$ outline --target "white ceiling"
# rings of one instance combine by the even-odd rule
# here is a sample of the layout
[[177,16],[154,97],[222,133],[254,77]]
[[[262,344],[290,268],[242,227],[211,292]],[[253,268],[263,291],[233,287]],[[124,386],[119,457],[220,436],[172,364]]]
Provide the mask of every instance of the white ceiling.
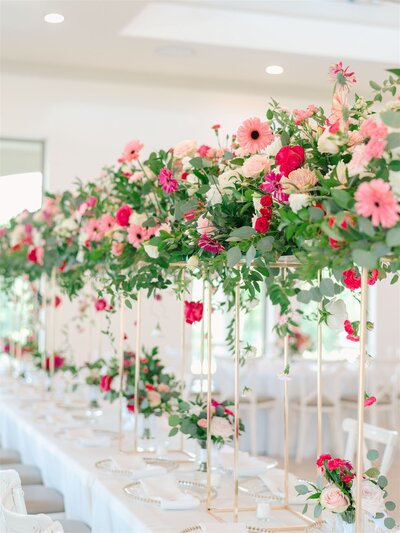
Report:
[[[128,83],[145,81],[204,87],[226,88],[267,93],[319,92],[326,89],[327,69],[331,63],[342,59],[356,71],[362,90],[367,87],[369,79],[383,79],[385,69],[400,63],[400,7],[398,2],[353,2],[342,0],[282,0],[278,1],[262,0],[160,0],[156,2],[141,0],[0,0],[1,59],[3,71],[50,74],[56,76],[89,78],[124,81]],[[49,12],[63,13],[66,22],[60,24],[45,24],[42,17]],[[268,64],[281,64],[285,70],[283,76],[269,76],[263,71]]]

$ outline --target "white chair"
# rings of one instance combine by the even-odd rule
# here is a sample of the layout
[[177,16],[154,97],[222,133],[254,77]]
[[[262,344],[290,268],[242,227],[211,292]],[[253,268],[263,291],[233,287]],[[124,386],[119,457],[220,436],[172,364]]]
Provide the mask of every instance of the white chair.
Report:
[[54,521],[48,516],[44,514],[33,514],[28,515],[24,496],[24,491],[21,486],[21,482],[18,473],[14,470],[2,470],[0,473],[0,531],[3,533],[90,533],[90,528],[82,522],[71,520],[66,520]]
[[17,472],[13,470],[3,470],[0,474],[0,521],[1,531],[8,533],[64,533],[64,529],[59,522],[53,520],[47,516],[42,514],[34,515],[27,515],[23,491],[21,486],[20,479]]
[[[396,443],[398,436],[398,432],[381,428],[379,427],[368,424],[364,424],[364,456],[363,460],[364,464],[364,471],[372,466],[371,462],[367,457],[368,448],[365,441],[382,444],[384,448],[381,458],[379,469],[381,474],[386,476],[388,472],[393,459]],[[352,462],[355,458],[357,443],[358,422],[355,419],[345,418],[342,427],[344,432],[348,434],[344,455],[345,459]]]
[[[309,424],[312,417],[314,421],[313,427],[316,428],[316,422],[318,409],[317,404],[317,392],[316,388],[317,376],[317,367],[315,363],[306,364],[302,362],[302,366],[298,368],[298,375],[294,374],[294,379],[299,379],[299,395],[291,399],[290,406],[291,415],[296,412],[298,420],[298,429],[296,437],[297,443],[295,460],[299,464],[303,459],[306,440],[310,438],[309,431]],[[339,365],[332,363],[324,364],[322,378],[323,382],[322,391],[322,414],[328,416],[330,427],[330,434],[331,444],[330,449],[334,449],[337,454],[341,453],[342,444],[338,429],[341,425],[340,408],[340,402],[337,385],[339,373]],[[316,431],[311,437],[316,443]]]

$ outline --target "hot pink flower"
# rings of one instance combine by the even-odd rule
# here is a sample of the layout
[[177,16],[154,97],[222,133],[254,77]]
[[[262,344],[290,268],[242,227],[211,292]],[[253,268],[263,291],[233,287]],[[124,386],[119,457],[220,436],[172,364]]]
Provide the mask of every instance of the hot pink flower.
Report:
[[100,382],[100,388],[103,392],[107,392],[110,391],[112,382],[113,381],[113,377],[109,375],[105,375],[101,377]]
[[55,308],[59,307],[61,305],[62,301],[61,297],[58,295],[56,295],[54,300],[54,304]]
[[331,455],[329,454],[322,454],[317,458],[316,463],[317,467],[322,468],[324,465],[324,461],[330,460],[331,459]]
[[237,134],[237,141],[241,148],[242,153],[247,154],[253,154],[262,150],[272,143],[274,137],[268,122],[262,122],[257,118],[251,118],[246,120],[245,120],[239,128]]
[[349,470],[350,470],[354,469],[350,462],[340,458],[334,458],[329,460],[328,459],[327,467],[329,470],[342,469],[343,467]]
[[305,151],[303,147],[298,145],[293,146],[283,146],[278,152],[275,157],[276,162],[284,176],[288,176],[290,173],[298,168],[304,163],[305,157]]
[[162,168],[159,174],[159,183],[163,190],[168,194],[170,194],[174,192],[178,189],[178,184],[177,180],[172,177],[173,176],[172,171],[166,168]]
[[91,196],[86,202],[86,203],[88,207],[92,207],[96,206],[97,202],[97,197],[93,196]]
[[142,144],[137,140],[131,140],[125,147],[122,154],[121,158],[117,161],[121,162],[119,163],[132,161],[138,159],[140,152],[142,149],[144,145]]
[[280,202],[288,201],[289,195],[283,192],[283,188],[280,182],[283,177],[283,174],[271,171],[264,177],[265,182],[260,185],[260,190],[265,193],[270,193],[274,198]]
[[100,219],[100,229],[104,235],[111,231],[115,228],[116,221],[115,218],[108,214],[103,214]]
[[344,323],[344,328],[347,334],[347,339],[354,342],[358,342],[360,339],[361,338],[357,335],[355,335],[356,331],[353,326],[353,325],[349,320],[345,320]]
[[207,251],[217,254],[225,249],[222,244],[217,241],[217,240],[210,237],[206,234],[203,234],[197,241],[199,247]]
[[370,396],[366,393],[365,392],[364,407],[367,407],[373,405],[377,400],[375,396]]
[[348,90],[349,86],[356,83],[355,72],[349,72],[349,67],[343,68],[343,64],[341,60],[340,62],[329,67],[329,72],[330,78],[332,82],[336,83],[344,89]]
[[203,303],[199,302],[193,302],[185,301],[185,319],[186,323],[190,324],[201,321],[203,316]]
[[148,234],[146,229],[139,225],[131,225],[128,230],[128,242],[135,248],[139,248],[142,243],[147,240],[148,240]]
[[[358,290],[361,286],[361,277],[357,273],[355,269],[349,269],[342,272],[344,278],[343,283],[348,289],[353,290]],[[370,276],[368,278],[368,285],[374,285],[378,279],[379,272],[378,269],[373,269]]]
[[355,194],[355,198],[356,202],[355,207],[358,214],[365,217],[371,217],[371,221],[374,226],[381,226],[385,228],[390,228],[396,225],[399,219],[400,206],[390,188],[390,184],[381,179],[375,179],[368,182],[364,182],[360,184]]
[[43,246],[39,246],[35,247],[36,246],[31,246],[28,251],[27,257],[28,261],[29,261],[36,264],[43,265],[44,255],[44,250]]
[[129,225],[129,219],[133,211],[131,207],[130,206],[125,204],[120,208],[118,210],[116,214],[116,221],[120,226],[125,227]]
[[107,305],[107,303],[105,299],[104,298],[100,298],[95,301],[95,307],[96,311],[102,311],[106,309]]
[[93,218],[88,221],[85,227],[85,231],[87,232],[88,240],[90,241],[94,241],[99,242],[103,237],[103,232],[101,229],[100,221],[97,219]]
[[116,242],[115,241],[112,243],[111,254],[117,257],[121,256],[123,252],[125,247],[124,243]]
[[202,157],[207,157],[208,152],[209,152],[211,147],[210,147],[206,145],[202,145],[197,149],[197,153]]
[[[61,368],[63,366],[64,362],[64,358],[56,354],[54,356],[54,368],[57,369]],[[46,371],[50,369],[50,357],[46,357],[45,364]]]

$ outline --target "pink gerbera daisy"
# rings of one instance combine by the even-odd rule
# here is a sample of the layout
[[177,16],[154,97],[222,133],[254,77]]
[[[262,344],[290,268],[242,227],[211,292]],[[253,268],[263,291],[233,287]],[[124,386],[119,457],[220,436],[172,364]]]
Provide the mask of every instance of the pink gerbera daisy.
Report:
[[242,155],[253,154],[262,150],[272,143],[274,137],[269,125],[267,122],[262,122],[257,118],[251,118],[244,121],[238,130],[236,139],[240,146]]
[[148,240],[148,236],[147,231],[146,229],[139,225],[131,225],[128,229],[128,242],[135,248],[139,248],[144,241]]
[[333,82],[338,84],[342,89],[348,90],[349,86],[356,83],[355,72],[349,72],[349,67],[343,68],[343,64],[341,60],[340,62],[329,67],[329,72],[330,78]]
[[371,217],[371,221],[374,226],[381,226],[385,228],[390,228],[396,225],[399,219],[400,207],[390,188],[390,184],[381,179],[375,179],[368,182],[364,182],[360,184],[355,194],[355,198],[356,202],[355,207],[358,214],[365,217]]
[[178,187],[178,183],[176,179],[173,178],[173,176],[172,171],[166,168],[162,168],[160,171],[159,176],[159,183],[162,188],[167,194],[171,194],[171,193],[176,191]]
[[87,223],[85,227],[85,231],[87,232],[87,236],[89,241],[94,241],[98,242],[102,239],[103,235],[103,232],[101,228],[100,222],[98,219],[92,218]]
[[116,224],[116,221],[114,217],[108,214],[103,214],[100,219],[100,230],[104,233],[102,234],[106,234],[114,229]]
[[137,160],[139,157],[140,152],[144,146],[144,145],[139,142],[141,141],[136,140],[132,140],[126,145],[124,149],[121,157],[118,161],[121,163],[123,162],[127,162],[135,160]]
[[203,249],[210,252],[217,254],[222,251],[224,250],[224,248],[222,244],[217,241],[217,240],[210,237],[206,234],[204,234],[199,238],[197,240],[198,246]]

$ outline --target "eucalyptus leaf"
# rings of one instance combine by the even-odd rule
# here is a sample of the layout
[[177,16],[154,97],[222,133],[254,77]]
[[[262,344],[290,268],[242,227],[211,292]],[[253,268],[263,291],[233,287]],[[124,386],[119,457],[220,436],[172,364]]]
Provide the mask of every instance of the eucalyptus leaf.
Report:
[[382,120],[386,125],[395,129],[399,129],[400,127],[400,112],[391,111],[381,112],[380,116]]
[[256,247],[255,249],[254,245],[251,245],[246,254],[246,262],[248,266],[250,266],[254,259],[256,255]]
[[310,491],[307,485],[302,485],[303,484],[299,485],[295,485],[295,490],[297,491],[298,495],[304,495],[310,492]]
[[388,481],[386,477],[382,475],[378,477],[377,482],[380,488],[381,486],[382,490],[384,488],[388,485]]
[[262,252],[262,253],[271,251],[273,247],[274,237],[270,236],[266,236],[268,237],[264,237],[258,241],[256,247],[258,251]]
[[379,474],[379,470],[377,468],[373,467],[371,468],[369,468],[365,473],[366,476],[373,478],[378,478]]
[[395,227],[390,229],[387,233],[386,237],[386,241],[387,245],[391,247],[400,246],[400,227]]
[[251,227],[249,226],[243,226],[234,230],[230,233],[230,237],[234,237],[238,239],[239,240],[246,239],[258,233]]
[[229,267],[233,267],[238,263],[240,262],[242,258],[242,254],[240,248],[236,246],[234,247],[229,249],[227,253],[227,262]]
[[400,146],[400,133],[394,132],[390,133],[389,133],[387,137],[387,148],[390,150],[392,150]]
[[352,257],[354,261],[358,266],[367,268],[371,269],[376,268],[377,264],[377,258],[372,252],[364,250],[358,249],[352,250]]
[[372,450],[368,450],[367,455],[368,460],[373,461],[379,458],[379,452],[375,449],[370,449]]
[[319,518],[321,514],[323,509],[322,508],[321,504],[318,503],[315,507],[314,512],[314,516],[315,518]]
[[373,236],[375,235],[375,231],[374,227],[371,222],[369,218],[360,217],[358,221],[358,225],[361,232],[366,234],[368,236]]
[[323,296],[331,297],[335,296],[335,286],[333,280],[329,278],[323,278],[320,283],[320,284],[319,288]]
[[392,511],[396,508],[396,504],[395,503],[391,501],[387,501],[386,503],[385,501],[385,506],[388,511]]
[[384,524],[388,529],[392,529],[394,528],[396,524],[395,520],[391,517],[386,517],[384,520]]

